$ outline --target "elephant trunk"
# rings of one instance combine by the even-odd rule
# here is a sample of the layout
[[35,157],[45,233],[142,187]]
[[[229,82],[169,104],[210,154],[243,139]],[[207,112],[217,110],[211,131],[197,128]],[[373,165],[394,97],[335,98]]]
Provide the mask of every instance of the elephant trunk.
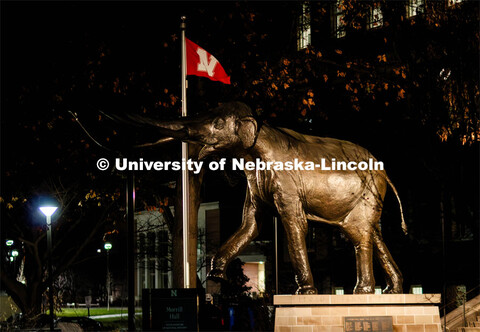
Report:
[[168,121],[160,121],[136,115],[129,115],[127,119],[122,119],[124,123],[126,122],[131,125],[135,125],[141,127],[155,127],[158,134],[166,138],[170,137],[174,139],[183,140],[187,139],[189,136],[189,131],[185,125],[187,121],[186,120]]
[[179,120],[163,122],[164,121],[155,121],[152,125],[156,127],[159,133],[163,136],[168,136],[177,139],[194,143],[205,143],[204,141],[205,137],[208,132],[208,124],[211,120],[207,118],[203,117],[196,117],[194,118],[183,118]]
[[141,128],[145,128],[147,127],[154,128],[157,134],[162,137],[158,141],[154,142],[137,145],[134,147],[142,147],[159,145],[174,140],[179,140],[188,142],[197,143],[201,141],[205,126],[205,121],[204,117],[186,118],[182,118],[178,120],[170,121],[162,121],[141,116],[134,114],[130,114],[122,117],[108,115],[108,117],[114,120],[131,126],[135,126]]
[[187,128],[181,124],[177,122],[173,122],[161,123],[158,122],[154,124],[157,129],[158,129],[158,133],[162,136],[167,137],[171,137],[175,139],[184,140],[188,138],[189,137]]
[[177,139],[185,139],[189,137],[189,132],[190,132],[187,120],[178,120],[176,121],[161,122],[159,121],[154,123],[154,125],[158,130],[159,133],[163,135],[169,132],[169,136],[173,137]]
[[167,136],[172,137],[175,139],[192,142],[195,143],[202,142],[203,137],[205,128],[205,124],[201,121],[195,118],[184,118],[179,120],[173,121],[163,122],[157,121],[152,124],[157,128],[159,134],[163,136]]

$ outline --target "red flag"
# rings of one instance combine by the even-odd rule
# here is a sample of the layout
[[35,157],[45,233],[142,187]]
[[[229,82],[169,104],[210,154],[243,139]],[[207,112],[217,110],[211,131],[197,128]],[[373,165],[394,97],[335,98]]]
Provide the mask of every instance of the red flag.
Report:
[[187,75],[192,75],[206,77],[214,81],[219,81],[226,84],[230,84],[230,78],[225,71],[221,65],[215,57],[196,44],[191,41],[187,38],[185,38],[186,44],[187,73]]

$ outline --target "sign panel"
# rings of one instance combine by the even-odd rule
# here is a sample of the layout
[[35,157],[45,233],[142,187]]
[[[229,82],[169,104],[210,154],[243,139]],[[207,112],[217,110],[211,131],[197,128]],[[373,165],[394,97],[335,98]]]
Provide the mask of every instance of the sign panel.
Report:
[[90,308],[91,306],[92,300],[92,296],[85,296],[85,303],[87,308]]
[[[198,301],[196,289],[144,289],[142,295],[143,308],[144,330],[163,331],[194,331],[198,330],[197,325],[197,315]],[[149,320],[144,320],[146,315]]]
[[355,317],[344,317],[344,331],[347,332],[393,332],[393,321],[392,316],[357,316]]

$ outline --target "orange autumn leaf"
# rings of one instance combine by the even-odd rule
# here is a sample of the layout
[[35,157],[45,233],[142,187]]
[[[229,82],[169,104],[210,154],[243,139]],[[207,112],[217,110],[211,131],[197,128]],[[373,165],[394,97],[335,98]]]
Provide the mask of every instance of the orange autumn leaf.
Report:
[[382,55],[378,55],[377,58],[379,62],[384,62],[388,61],[386,59],[386,55],[384,54]]

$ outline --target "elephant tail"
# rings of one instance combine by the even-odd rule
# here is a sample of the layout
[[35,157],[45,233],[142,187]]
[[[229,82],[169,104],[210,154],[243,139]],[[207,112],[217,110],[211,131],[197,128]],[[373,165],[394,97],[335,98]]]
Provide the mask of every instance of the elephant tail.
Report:
[[391,187],[399,203],[400,212],[401,216],[401,226],[404,233],[406,236],[408,233],[408,231],[407,226],[404,219],[404,215],[401,201],[398,193],[395,187],[389,178],[385,174],[385,178],[388,183]]

